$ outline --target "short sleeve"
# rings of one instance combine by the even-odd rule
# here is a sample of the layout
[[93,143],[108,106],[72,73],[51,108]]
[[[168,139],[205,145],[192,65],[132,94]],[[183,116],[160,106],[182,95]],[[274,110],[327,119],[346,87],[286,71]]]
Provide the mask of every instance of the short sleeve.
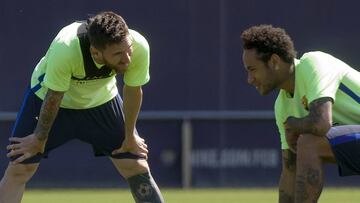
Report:
[[57,91],[66,91],[69,89],[71,80],[72,72],[71,61],[70,59],[71,57],[69,53],[70,52],[68,47],[66,44],[53,42],[47,53],[47,60],[46,65],[47,67],[44,79],[44,85],[48,88]]
[[133,52],[131,58],[131,62],[127,71],[125,72],[124,77],[124,83],[129,86],[141,86],[147,83],[150,79],[149,69],[150,61],[150,49],[148,44],[145,38],[143,38],[140,34],[136,34],[141,36],[137,36],[133,43]]
[[341,78],[341,74],[337,70],[335,66],[330,58],[332,56],[319,56],[308,54],[310,55],[304,55],[300,63],[300,68],[297,67],[299,72],[296,76],[299,76],[298,80],[303,84],[302,87],[305,88],[306,95],[309,103],[319,98],[326,97],[331,97],[335,102],[335,96],[340,83]]

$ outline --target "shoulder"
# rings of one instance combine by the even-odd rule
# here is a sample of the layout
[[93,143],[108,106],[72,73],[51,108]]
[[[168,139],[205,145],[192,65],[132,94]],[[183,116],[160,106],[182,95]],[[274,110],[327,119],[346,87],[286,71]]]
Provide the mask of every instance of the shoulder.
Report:
[[300,59],[298,64],[296,66],[297,71],[297,75],[303,75],[304,77],[308,77],[309,75],[313,73],[322,75],[326,75],[330,73],[335,74],[340,74],[340,75],[350,69],[351,69],[351,67],[347,65],[347,64],[335,57],[327,53],[326,53],[319,51],[315,51],[311,52],[308,52],[303,55]]
[[314,51],[312,52],[308,52],[304,54],[303,55],[299,60],[298,66],[306,68],[313,67],[317,65],[322,63],[326,63],[328,60],[333,58],[332,56],[326,53],[318,51]]
[[80,48],[78,36],[77,35],[77,31],[81,24],[80,22],[76,22],[62,28],[56,36],[52,42],[49,49],[50,53],[52,52],[52,53],[56,54],[57,57],[65,58],[69,59],[74,57],[78,57]]
[[308,52],[306,53],[297,61],[296,66],[296,75],[299,77],[307,77],[312,74],[316,72],[325,72],[329,70],[329,66],[331,65],[331,61],[335,58],[330,55],[323,52],[317,51],[313,51],[315,52]]
[[76,22],[62,28],[53,40],[52,45],[65,48],[66,47],[71,48],[78,45],[79,44],[79,40],[77,34],[78,28],[79,28],[81,24],[80,22]]
[[329,57],[333,57],[332,56],[324,52],[318,51],[312,51],[304,53],[302,57],[301,56],[300,61],[313,60]]
[[133,48],[135,49],[139,49],[145,51],[149,51],[149,45],[147,40],[143,35],[136,31],[131,29],[129,29],[130,36],[132,37],[133,43]]
[[78,38],[78,36],[77,35],[79,27],[83,24],[80,22],[75,22],[62,28],[57,35],[54,40],[56,42],[61,44],[68,45],[68,46],[75,42]]
[[345,65],[345,63],[331,55],[327,53],[319,51],[314,51],[310,52],[304,53],[302,57],[300,58],[298,66],[305,67],[303,68],[310,67],[315,67],[319,66],[319,68],[326,66],[332,66]]

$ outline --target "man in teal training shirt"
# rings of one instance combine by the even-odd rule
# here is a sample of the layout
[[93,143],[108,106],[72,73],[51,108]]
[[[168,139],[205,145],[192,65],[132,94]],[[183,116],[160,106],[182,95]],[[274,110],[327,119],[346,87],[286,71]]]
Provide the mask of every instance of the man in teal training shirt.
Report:
[[340,60],[328,54],[318,51],[305,53],[300,59],[296,59],[296,52],[291,39],[283,29],[275,28],[270,25],[251,26],[240,35],[243,41],[243,62],[248,74],[248,83],[255,86],[261,95],[265,95],[276,89],[281,89],[275,103],[275,110],[276,122],[280,133],[282,153],[282,172],[279,185],[279,202],[284,203],[313,203],[318,201],[323,185],[323,163],[337,163],[340,176],[355,175],[360,175],[360,73]]
[[[25,185],[36,171],[42,158],[47,157],[50,151],[73,139],[78,139],[91,145],[96,156],[108,156],[120,174],[127,180],[136,203],[148,202],[155,203],[165,202],[151,174],[147,161],[148,150],[144,140],[138,135],[135,127],[142,100],[142,88],[149,80],[149,46],[145,38],[137,32],[128,28],[122,17],[115,13],[109,11],[100,13],[84,22],[75,22],[63,28],[54,39],[47,52],[34,69],[31,80],[31,85],[27,92],[21,109],[18,115],[7,150],[7,155],[11,160],[0,183],[0,203],[17,203],[21,201],[25,189]],[[124,79],[123,94],[123,102],[119,95],[115,78],[117,74],[122,74]]]

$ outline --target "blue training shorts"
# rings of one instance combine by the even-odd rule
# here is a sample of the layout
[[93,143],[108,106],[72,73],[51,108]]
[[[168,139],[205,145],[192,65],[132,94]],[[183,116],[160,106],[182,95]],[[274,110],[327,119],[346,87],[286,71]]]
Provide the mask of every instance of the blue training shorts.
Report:
[[[57,116],[50,131],[46,145],[45,150],[43,154],[38,154],[22,162],[23,163],[39,163],[42,157],[47,157],[50,151],[73,139],[78,139],[84,142],[91,144],[93,148],[95,156],[109,156],[120,159],[126,158],[133,159],[140,159],[139,156],[129,153],[122,153],[114,155],[111,155],[112,151],[121,147],[122,142],[124,139],[124,124],[121,106],[122,106],[122,102],[121,97],[118,95],[108,102],[93,108],[77,110],[71,109],[60,108]],[[12,137],[24,137],[32,134],[37,124],[37,121],[41,107],[42,101],[39,97],[35,95],[31,89],[28,89],[25,96],[20,112],[18,114],[12,133]],[[17,157],[13,157],[11,159],[13,160]]]
[[339,175],[341,176],[360,175],[360,125],[345,125],[341,126],[337,126],[331,128],[327,135],[333,152],[337,161],[338,166],[339,170]]

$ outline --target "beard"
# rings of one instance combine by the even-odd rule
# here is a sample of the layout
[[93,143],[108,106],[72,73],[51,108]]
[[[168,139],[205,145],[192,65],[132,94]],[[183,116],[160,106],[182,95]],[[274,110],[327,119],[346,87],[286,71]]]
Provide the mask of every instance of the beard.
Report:
[[260,94],[264,96],[265,95],[267,95],[272,92],[276,89],[277,89],[276,85],[274,84],[264,84],[266,85],[261,85],[258,90]]
[[105,65],[109,68],[113,70],[118,74],[124,74],[128,68],[128,64],[121,64],[123,63],[114,64],[110,63],[104,58]]
[[274,76],[275,73],[274,73],[271,71],[272,69],[269,64],[266,64],[267,72],[266,74],[268,75],[267,82],[265,83],[260,85],[258,90],[261,95],[267,95],[272,92],[276,89],[278,88],[278,82],[276,78]]

